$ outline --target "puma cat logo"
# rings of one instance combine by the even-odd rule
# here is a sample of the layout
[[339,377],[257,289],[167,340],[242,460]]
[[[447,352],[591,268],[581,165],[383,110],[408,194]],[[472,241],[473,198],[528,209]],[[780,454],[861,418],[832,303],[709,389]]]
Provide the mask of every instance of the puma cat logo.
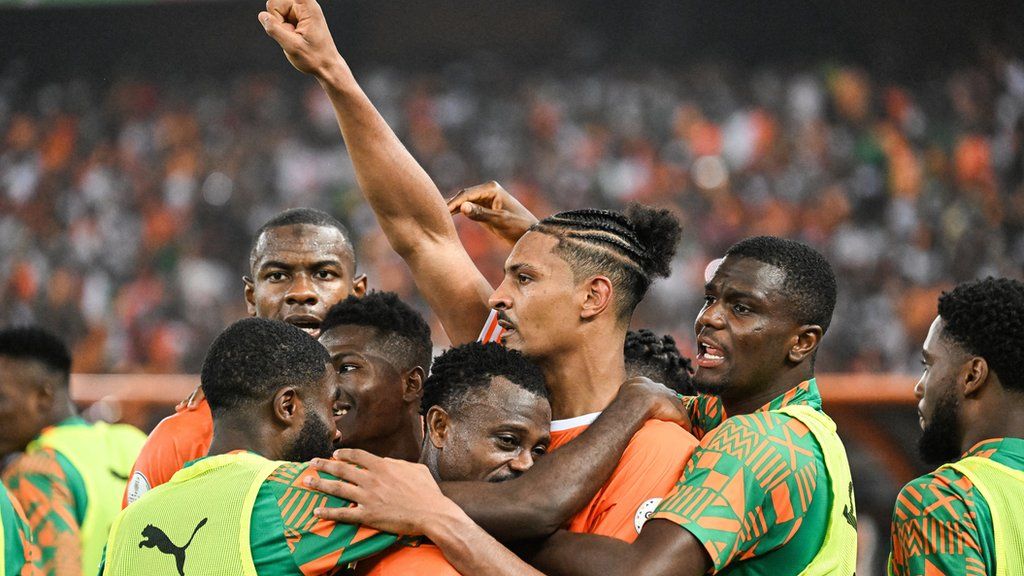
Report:
[[139,547],[157,548],[161,553],[171,555],[175,558],[178,572],[180,576],[185,576],[184,569],[184,565],[186,557],[186,551],[198,531],[206,524],[208,519],[204,518],[197,525],[187,543],[181,547],[176,546],[161,529],[151,524],[146,526],[142,531],[142,535],[145,539],[139,543]]

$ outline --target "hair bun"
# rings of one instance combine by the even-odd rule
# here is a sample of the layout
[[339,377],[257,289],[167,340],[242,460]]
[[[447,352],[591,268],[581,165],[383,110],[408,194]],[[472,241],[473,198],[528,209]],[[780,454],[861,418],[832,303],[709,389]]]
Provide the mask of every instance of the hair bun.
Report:
[[678,220],[668,209],[651,207],[639,204],[631,204],[627,208],[625,213],[647,257],[643,264],[644,272],[652,277],[667,277],[671,271],[671,262],[675,254],[682,232],[682,228]]

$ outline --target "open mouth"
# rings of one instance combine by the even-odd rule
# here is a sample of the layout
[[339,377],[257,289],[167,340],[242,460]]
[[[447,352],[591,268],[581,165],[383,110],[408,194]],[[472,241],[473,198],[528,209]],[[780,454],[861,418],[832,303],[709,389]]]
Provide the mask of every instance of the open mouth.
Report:
[[713,368],[719,366],[725,361],[726,357],[724,350],[719,347],[714,343],[705,339],[699,339],[698,343],[697,358],[696,358],[698,366],[706,368]]
[[285,322],[286,322],[301,329],[314,338],[318,338],[320,334],[320,327],[321,323],[320,319],[313,316],[303,315],[285,317]]
[[499,319],[498,324],[503,330],[502,338],[506,338],[510,335],[516,331],[514,324],[507,320],[503,319]]
[[334,408],[333,413],[335,418],[339,418],[344,416],[349,413],[352,408],[352,404],[336,404]]

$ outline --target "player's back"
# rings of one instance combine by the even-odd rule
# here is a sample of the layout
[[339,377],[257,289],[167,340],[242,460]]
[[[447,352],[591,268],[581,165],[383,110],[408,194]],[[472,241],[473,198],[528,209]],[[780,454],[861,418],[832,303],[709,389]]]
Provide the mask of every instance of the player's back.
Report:
[[[583,510],[573,517],[568,526],[569,531],[609,536],[630,542],[636,539],[644,522],[679,479],[698,442],[689,432],[676,424],[650,419],[632,438],[610,478]],[[564,445],[581,434],[598,415],[593,415],[552,423],[552,451]]]

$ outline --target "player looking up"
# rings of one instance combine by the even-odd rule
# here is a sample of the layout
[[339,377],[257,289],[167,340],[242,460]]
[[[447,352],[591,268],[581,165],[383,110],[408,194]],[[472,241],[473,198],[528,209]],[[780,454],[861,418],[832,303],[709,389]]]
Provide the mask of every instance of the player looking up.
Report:
[[71,400],[69,389],[71,355],[65,344],[53,334],[36,326],[0,330],[0,456],[24,450],[4,471],[3,480],[26,513],[33,536],[41,551],[40,565],[47,575],[93,574],[98,564],[108,529],[119,509],[119,499],[124,490],[129,470],[145,439],[143,432],[124,424],[88,423],[79,416]]
[[1024,521],[1013,513],[1024,499],[1024,284],[1017,280],[989,278],[960,284],[938,299],[938,314],[930,328],[922,350],[924,371],[915,389],[923,432],[918,445],[923,459],[943,466],[910,482],[898,494],[892,520],[892,549],[888,572],[894,576],[941,574],[999,575],[1024,573]]
[[[410,266],[417,285],[455,344],[476,340],[491,308],[496,309],[508,346],[524,353],[543,370],[549,388],[553,413],[552,444],[559,449],[581,434],[614,397],[626,377],[623,356],[625,335],[632,312],[654,278],[667,275],[680,233],[678,222],[666,211],[634,206],[625,214],[600,210],[579,210],[558,214],[540,222],[517,242],[506,264],[504,282],[494,291],[474,266],[456,234],[449,211],[432,181],[400,142],[364,94],[336,48],[319,5],[313,0],[271,0],[259,17],[268,34],[284,48],[287,58],[299,70],[316,76],[332,102],[360,185],[392,246]],[[636,537],[636,517],[644,503],[664,495],[678,477],[696,440],[681,428],[664,422],[650,422],[633,438],[603,491],[571,521],[574,530],[612,535],[629,540]],[[543,484],[536,469],[485,494],[486,489],[446,484],[443,488],[482,525],[505,538],[548,534],[564,522],[569,503],[587,490],[575,490],[604,475],[597,459],[564,467],[580,475],[579,480],[551,475],[551,484]],[[523,506],[524,499],[537,501],[535,506]],[[587,466],[595,466],[590,475],[581,474]]]

